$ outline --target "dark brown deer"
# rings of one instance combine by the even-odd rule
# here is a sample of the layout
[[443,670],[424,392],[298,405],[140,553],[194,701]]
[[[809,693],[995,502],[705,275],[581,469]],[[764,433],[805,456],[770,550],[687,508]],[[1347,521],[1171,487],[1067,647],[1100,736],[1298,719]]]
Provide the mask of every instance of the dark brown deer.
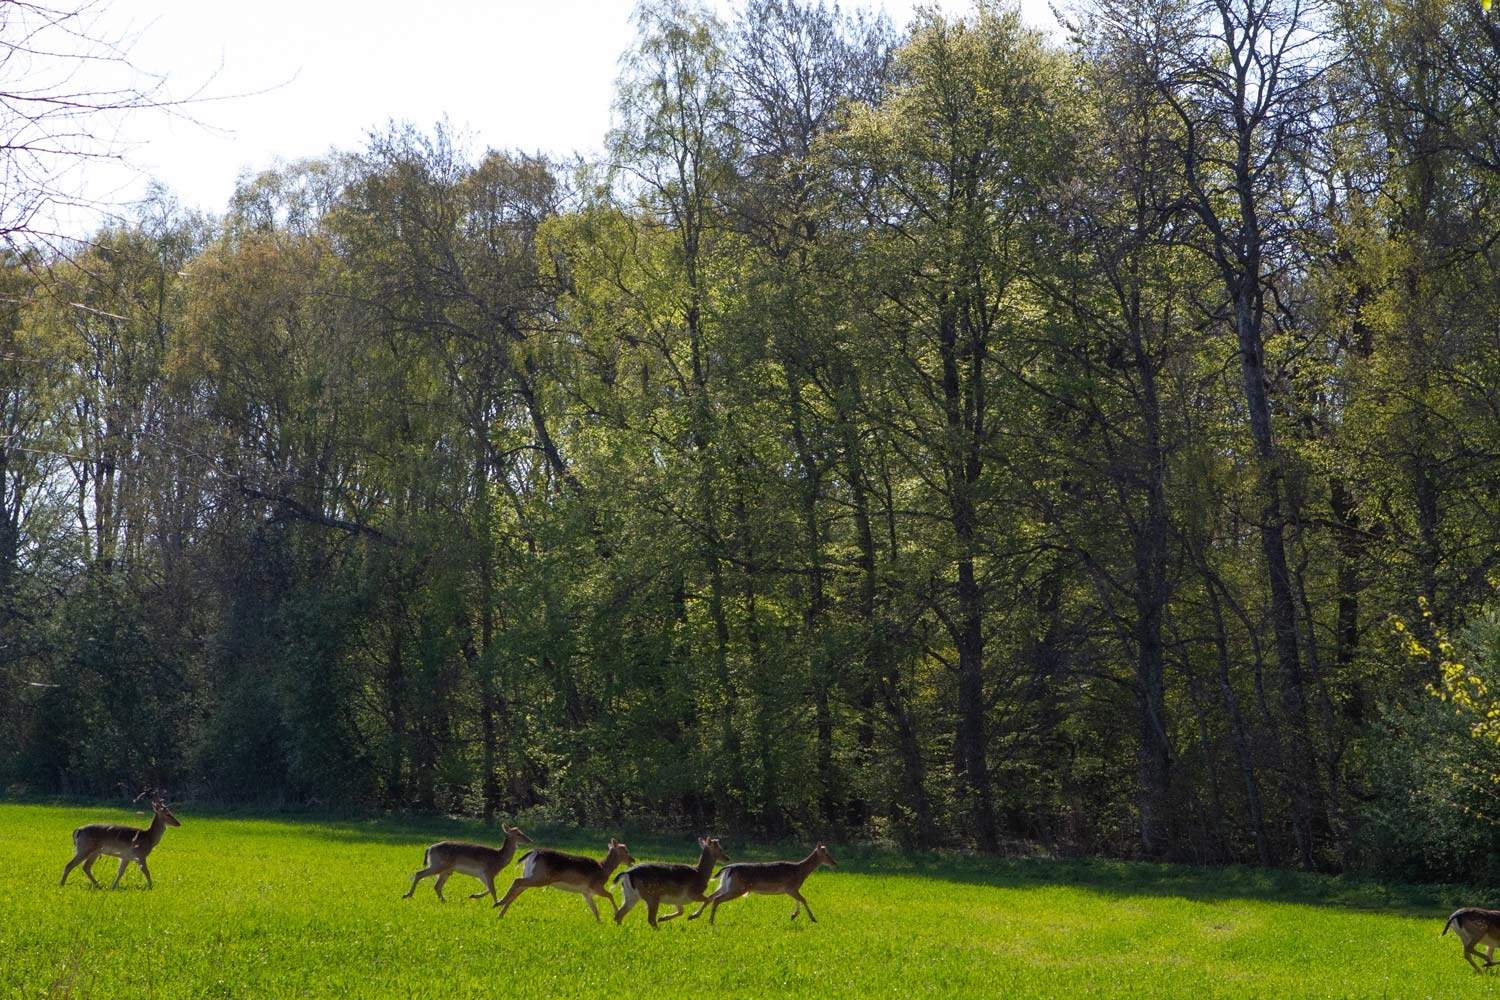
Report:
[[1500,911],[1470,907],[1457,909],[1448,919],[1441,936],[1446,934],[1449,928],[1453,928],[1464,946],[1463,956],[1478,973],[1483,971],[1474,958],[1478,948],[1485,948],[1485,969],[1495,964],[1493,956],[1495,947],[1500,946]]
[[662,863],[649,863],[634,865],[615,877],[623,886],[624,902],[614,916],[618,925],[639,900],[646,900],[649,924],[655,929],[658,925],[658,908],[663,903],[676,905],[676,912],[660,918],[663,922],[682,915],[688,903],[706,901],[705,892],[715,863],[727,863],[729,859],[716,838],[700,838],[700,858],[696,866]]

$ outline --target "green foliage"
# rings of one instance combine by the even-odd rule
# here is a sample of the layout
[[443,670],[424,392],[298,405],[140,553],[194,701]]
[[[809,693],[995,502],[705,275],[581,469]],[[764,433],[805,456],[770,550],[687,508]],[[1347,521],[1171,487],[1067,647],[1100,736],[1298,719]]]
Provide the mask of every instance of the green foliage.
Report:
[[[1481,864],[1488,789],[1449,781],[1463,759],[1489,774],[1489,750],[1452,710],[1489,712],[1488,659],[1457,657],[1483,684],[1402,651],[1385,626],[1394,615],[1428,652],[1492,606],[1500,524],[1495,171],[1495,63],[1472,5],[1356,5],[1287,39],[1301,8],[1226,0],[1092,4],[1065,49],[995,2],[958,17],[924,10],[907,30],[813,3],[755,0],[729,18],[674,0],[638,7],[605,163],[558,164],[392,123],[357,151],[279,167],[243,182],[223,220],[181,216],[164,196],[67,254],[5,257],[0,305],[0,781],[25,791],[74,792],[161,783],[218,800],[554,820],[992,849],[1036,843],[1051,851],[1456,874]],[[1288,72],[1235,90],[1233,64]]]
[[1429,663],[1438,662],[1439,677],[1421,697],[1411,699],[1385,713],[1381,738],[1374,745],[1371,779],[1375,793],[1361,832],[1367,865],[1379,872],[1401,872],[1423,879],[1461,879],[1490,884],[1500,878],[1493,850],[1495,831],[1500,822],[1500,741],[1496,740],[1495,720],[1500,714],[1493,692],[1500,683],[1500,620],[1491,614],[1471,625],[1455,643],[1439,637],[1442,650],[1426,650],[1403,628],[1411,652]]

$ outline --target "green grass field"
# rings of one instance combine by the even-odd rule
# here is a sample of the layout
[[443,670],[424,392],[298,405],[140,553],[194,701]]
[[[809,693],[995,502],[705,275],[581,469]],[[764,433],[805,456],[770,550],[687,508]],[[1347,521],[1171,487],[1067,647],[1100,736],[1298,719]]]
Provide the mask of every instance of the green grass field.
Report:
[[[133,865],[116,891],[107,889],[119,862],[103,857],[94,871],[106,888],[96,891],[78,870],[59,888],[74,826],[109,820],[145,826],[150,812],[0,803],[0,998],[555,997],[1101,997],[1206,998],[1491,996],[1500,990],[1500,972],[1476,976],[1462,960],[1458,941],[1438,935],[1456,897],[1440,891],[1244,869],[1210,870],[1148,865],[919,857],[831,847],[841,867],[815,873],[803,889],[820,921],[791,920],[789,898],[753,896],[721,906],[716,926],[678,919],[653,932],[640,906],[621,925],[595,922],[578,896],[555,890],[529,890],[500,921],[487,900],[468,900],[480,884],[455,874],[441,904],[426,879],[413,899],[401,900],[432,839],[483,836],[477,825],[267,821],[196,814],[191,804],[174,807],[184,825],[168,831],[150,861],[156,888],[149,890]],[[629,841],[636,860],[695,860],[692,837]],[[540,845],[602,855],[606,834],[527,829]],[[773,855],[725,843],[735,860],[763,860]],[[514,865],[496,881],[501,895],[519,870]]]

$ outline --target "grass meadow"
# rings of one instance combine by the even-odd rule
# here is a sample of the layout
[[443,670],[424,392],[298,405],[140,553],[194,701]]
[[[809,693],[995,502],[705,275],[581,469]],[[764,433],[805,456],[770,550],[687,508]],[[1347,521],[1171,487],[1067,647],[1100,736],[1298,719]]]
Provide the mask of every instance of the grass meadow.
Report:
[[[1500,971],[1478,976],[1463,962],[1458,941],[1438,934],[1455,903],[1497,904],[1432,887],[1399,887],[1290,873],[1097,862],[1014,861],[880,852],[830,845],[841,867],[815,872],[803,889],[820,922],[788,919],[794,903],[785,897],[750,896],[719,907],[717,926],[678,919],[653,932],[640,905],[621,926],[595,922],[578,896],[556,890],[528,890],[500,921],[472,878],[453,875],[441,904],[426,879],[413,899],[401,898],[432,839],[484,839],[482,828],[469,823],[320,822],[198,813],[189,802],[173,808],[184,825],[169,830],[151,857],[154,890],[133,865],[116,891],[108,890],[119,862],[101,857],[94,872],[106,888],[96,891],[78,869],[59,887],[74,827],[89,822],[148,823],[149,811],[0,803],[0,998],[337,998],[906,997],[1398,998],[1492,996],[1500,989]],[[694,861],[694,838],[627,838],[636,860]],[[607,835],[527,828],[538,845],[602,855]],[[795,848],[769,852],[725,838],[735,861],[794,856]],[[501,895],[520,869],[514,865],[496,881]]]

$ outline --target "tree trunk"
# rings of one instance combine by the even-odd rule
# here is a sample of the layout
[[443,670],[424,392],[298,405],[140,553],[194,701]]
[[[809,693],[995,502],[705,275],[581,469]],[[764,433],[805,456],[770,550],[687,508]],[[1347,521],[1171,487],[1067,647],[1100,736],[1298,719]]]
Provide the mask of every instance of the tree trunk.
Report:
[[1266,833],[1256,766],[1251,752],[1252,739],[1231,679],[1231,665],[1227,628],[1219,595],[1219,582],[1206,572],[1204,584],[1215,627],[1215,649],[1220,691],[1230,718],[1232,746],[1245,786],[1247,812],[1256,847],[1258,861],[1263,866],[1270,867],[1278,863],[1274,848]]
[[[942,361],[945,414],[951,449],[948,493],[949,517],[957,551],[956,610],[948,625],[958,654],[958,716],[955,764],[977,840],[982,850],[998,850],[998,831],[988,768],[984,679],[983,597],[976,572],[978,521],[973,495],[979,484],[981,467],[979,445],[981,412],[974,395],[983,391],[977,383],[983,372],[971,372],[967,386],[961,374],[958,305],[951,298],[941,308],[938,334]],[[970,367],[979,365],[981,352],[965,344],[971,350]]]
[[1161,441],[1161,417],[1152,359],[1146,355],[1138,312],[1132,317],[1131,342],[1140,381],[1140,395],[1145,434],[1144,463],[1146,471],[1146,517],[1134,529],[1136,632],[1136,691],[1138,703],[1138,773],[1141,846],[1146,856],[1160,856],[1172,844],[1170,793],[1171,748],[1168,736],[1164,670],[1165,654],[1162,632],[1168,596],[1167,567],[1168,520],[1165,493],[1166,464]]
[[1259,535],[1269,583],[1274,648],[1278,670],[1282,731],[1281,766],[1292,807],[1292,831],[1301,866],[1314,867],[1314,805],[1317,781],[1306,718],[1306,702],[1295,598],[1285,545],[1284,526],[1289,519],[1284,491],[1284,471],[1274,441],[1261,327],[1261,291],[1256,267],[1237,291],[1235,313],[1243,386],[1258,466],[1258,491],[1260,495]]

